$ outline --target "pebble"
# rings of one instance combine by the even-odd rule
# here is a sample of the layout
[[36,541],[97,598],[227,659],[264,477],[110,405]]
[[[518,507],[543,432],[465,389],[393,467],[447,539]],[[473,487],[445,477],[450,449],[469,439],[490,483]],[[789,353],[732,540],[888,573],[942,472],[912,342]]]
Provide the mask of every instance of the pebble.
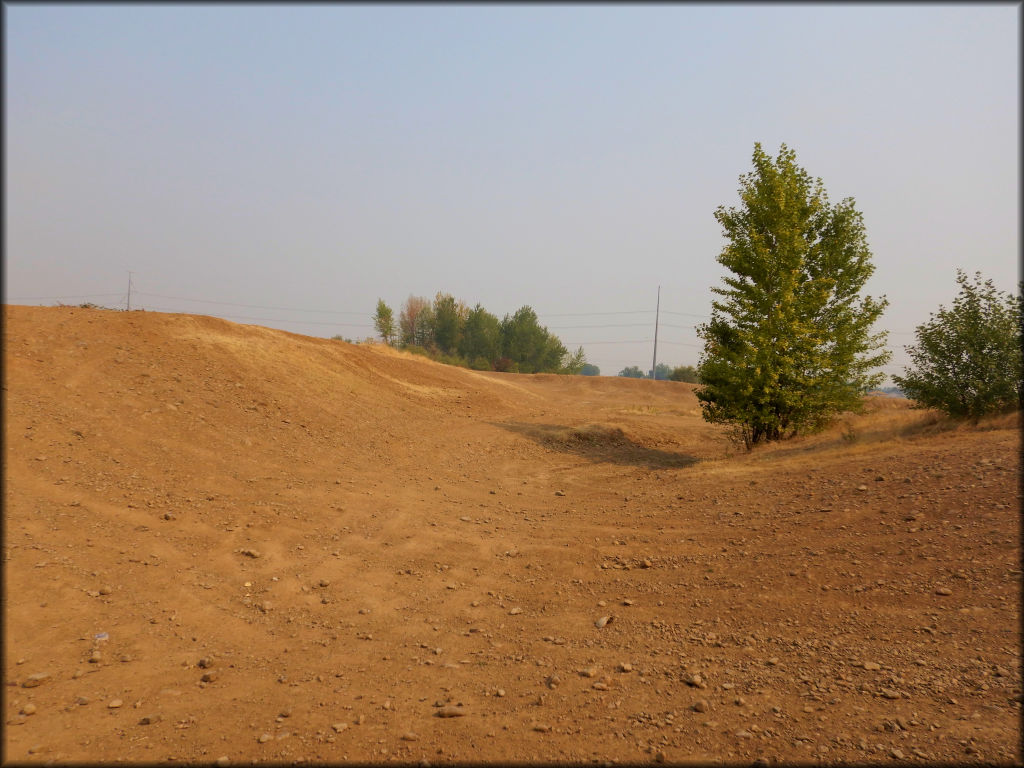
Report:
[[595,621],[595,627],[602,628],[612,621],[612,617],[608,616],[602,616]]
[[419,737],[416,733],[410,731],[405,733],[400,736],[401,740],[406,741],[412,742],[413,741],[417,741]]
[[533,730],[537,732],[542,732],[546,733],[551,731],[551,726],[544,724],[537,724],[533,726]]
[[522,613],[522,609],[519,607],[514,607],[509,611],[509,615],[517,615]]
[[700,713],[704,713],[708,711],[709,705],[706,699],[700,699],[692,705],[692,709],[696,712]]
[[107,703],[107,707],[111,709],[119,708],[123,705],[123,701],[120,699],[114,699]]
[[262,744],[269,742],[272,738],[271,734],[267,733],[262,733],[258,738],[258,742]]
[[37,710],[35,705],[30,702],[24,705],[21,709],[20,713],[26,715],[31,715],[35,714]]
[[439,708],[436,714],[437,717],[446,718],[460,717],[465,715],[466,711],[460,706],[444,706]]
[[555,495],[558,496],[562,497],[567,496],[565,492],[561,490],[557,490],[556,492],[555,490]]
[[745,729],[741,729],[736,731],[734,735],[739,738],[752,738],[754,734],[750,731]]
[[935,590],[935,594],[943,596],[948,596],[952,595],[952,590],[947,587],[940,587]]
[[863,669],[871,671],[878,670],[881,668],[879,664],[874,662],[868,661],[863,662]]
[[618,665],[618,671],[626,673],[633,671],[633,666],[627,662],[623,662]]
[[900,698],[900,694],[896,691],[888,688],[881,689],[881,694],[884,698],[893,700]]
[[703,679],[701,675],[697,673],[692,674],[688,675],[684,678],[684,682],[688,685],[695,687],[701,687],[704,683]]
[[596,690],[603,691],[608,690],[608,685],[601,681],[593,683],[592,688]]
[[112,593],[112,587],[104,585],[99,590],[99,595],[108,595]]
[[22,684],[22,687],[27,688],[37,687],[50,679],[50,675],[47,673],[38,673],[28,676]]
[[207,669],[211,668],[214,663],[213,659],[210,657],[203,657],[198,660],[197,664],[200,668]]
[[149,725],[160,721],[162,717],[158,714],[153,714],[144,716],[138,721],[139,725]]
[[226,766],[230,764],[230,758],[227,756],[220,756],[216,761],[216,765],[221,766]]
[[504,689],[498,688],[495,694],[498,697],[503,697],[507,694],[506,693]]
[[579,674],[584,677],[591,678],[595,677],[599,669],[595,666],[592,666],[587,668],[579,670]]
[[102,653],[98,650],[94,650],[91,654],[89,660],[88,658],[89,663],[99,663],[102,659]]
[[901,750],[897,748],[890,749],[890,754],[893,758],[898,759],[904,759],[904,754]]
[[243,549],[239,551],[241,555],[255,559],[259,558],[262,554],[258,551],[253,549]]
[[348,728],[348,724],[343,722],[333,723],[331,727],[334,731],[340,733]]
[[549,689],[553,689],[557,687],[561,683],[561,679],[556,675],[551,675],[546,679],[545,683]]
[[213,682],[217,680],[219,676],[218,672],[214,671],[204,673],[201,677],[201,681],[206,683]]

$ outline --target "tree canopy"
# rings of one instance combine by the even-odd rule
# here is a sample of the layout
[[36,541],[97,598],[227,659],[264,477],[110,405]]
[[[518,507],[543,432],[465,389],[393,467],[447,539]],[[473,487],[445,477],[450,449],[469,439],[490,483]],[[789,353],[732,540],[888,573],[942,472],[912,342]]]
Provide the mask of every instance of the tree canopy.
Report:
[[775,440],[823,425],[839,412],[861,410],[862,393],[881,382],[883,375],[871,371],[888,360],[884,333],[871,334],[871,327],[887,306],[887,300],[859,296],[873,269],[863,221],[851,197],[831,205],[820,179],[813,179],[796,162],[795,153],[783,144],[774,160],[755,143],[752,172],[740,177],[740,206],[729,208],[721,206],[714,213],[728,241],[717,260],[732,273],[723,278],[725,286],[711,289],[720,299],[713,301],[711,319],[697,329],[705,345],[697,373],[703,385],[697,391],[706,421],[734,425],[748,448],[763,440]]

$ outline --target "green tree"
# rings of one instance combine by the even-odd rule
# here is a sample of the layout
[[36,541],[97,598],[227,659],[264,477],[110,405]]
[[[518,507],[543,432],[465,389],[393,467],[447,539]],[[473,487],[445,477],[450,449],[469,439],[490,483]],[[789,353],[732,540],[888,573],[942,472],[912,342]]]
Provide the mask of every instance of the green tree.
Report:
[[580,370],[580,374],[586,376],[600,376],[600,368],[596,365],[588,363],[585,363]]
[[645,378],[644,372],[637,366],[630,366],[621,370],[618,374],[618,376],[632,378]]
[[460,310],[460,306],[453,296],[439,292],[436,296],[433,305],[433,320],[434,340],[439,350],[445,354],[451,354],[457,351],[465,319]]
[[999,292],[990,279],[983,281],[980,273],[975,273],[972,283],[964,271],[957,270],[957,282],[961,289],[950,310],[940,305],[938,312],[930,315],[929,321],[916,329],[916,345],[905,347],[914,367],[905,369],[905,375],[892,377],[906,397],[916,401],[917,407],[933,407],[953,416],[970,418],[976,423],[982,416],[1021,408],[1024,403],[1024,363],[1022,359],[1022,322],[1024,307],[1020,286],[1016,296]]
[[697,373],[697,369],[693,366],[678,366],[671,371],[670,380],[678,382],[694,383],[698,383],[699,379]]
[[888,360],[891,354],[884,350],[885,333],[872,334],[870,329],[888,304],[885,298],[860,297],[860,292],[873,271],[862,218],[851,197],[831,205],[820,179],[812,179],[796,162],[795,153],[783,144],[774,160],[755,143],[752,172],[740,177],[740,207],[719,207],[714,213],[728,241],[717,260],[733,274],[724,277],[725,286],[711,289],[722,299],[713,301],[711,320],[697,329],[705,344],[697,373],[703,385],[697,392],[707,422],[733,424],[748,449],[758,442],[785,438],[823,425],[839,412],[861,410],[863,392],[880,383],[884,375],[870,372]]
[[395,337],[396,330],[392,310],[382,299],[379,299],[374,317],[374,324],[377,331],[381,336],[384,342],[390,345]]
[[[673,369],[668,364],[662,363],[658,363],[656,369],[654,378],[657,380],[669,380]],[[649,378],[649,372],[648,373]]]
[[521,373],[559,372],[568,353],[564,346],[556,336],[550,334],[545,327],[541,326],[533,309],[528,306],[523,306],[512,316],[506,315],[501,325],[502,351],[504,356],[514,363],[514,369]]
[[584,350],[581,345],[573,355],[565,354],[565,361],[562,365],[560,372],[569,375],[576,375],[581,373],[586,363]]
[[[486,360],[488,368],[499,357],[501,350],[501,324],[497,317],[489,312],[478,303],[467,313],[459,345],[459,354],[472,361]],[[480,364],[474,364],[473,368],[478,368]]]

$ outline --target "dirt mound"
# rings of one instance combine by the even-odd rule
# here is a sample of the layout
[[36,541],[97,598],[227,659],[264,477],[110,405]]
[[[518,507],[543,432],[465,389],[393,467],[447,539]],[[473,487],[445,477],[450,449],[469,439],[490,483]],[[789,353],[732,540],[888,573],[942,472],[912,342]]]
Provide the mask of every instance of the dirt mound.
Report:
[[873,762],[900,760],[1019,763],[1020,668],[1019,435],[1014,417],[938,430],[932,415],[891,400],[811,437],[743,454],[718,427],[702,422],[692,385],[601,377],[523,376],[462,370],[378,346],[359,346],[197,316],[62,308],[4,307],[4,412],[5,758],[10,761],[272,762],[321,761],[698,761]]

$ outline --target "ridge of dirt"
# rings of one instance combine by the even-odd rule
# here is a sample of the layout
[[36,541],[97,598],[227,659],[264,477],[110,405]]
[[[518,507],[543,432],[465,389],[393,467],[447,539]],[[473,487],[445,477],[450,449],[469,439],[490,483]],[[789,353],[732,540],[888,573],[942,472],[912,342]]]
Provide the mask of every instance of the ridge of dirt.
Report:
[[401,351],[302,336],[200,316],[81,309],[4,306],[4,760],[20,762],[169,761],[285,762],[626,761],[1021,763],[1019,414],[971,427],[952,425],[899,399],[869,398],[866,411],[816,435],[744,454],[721,428],[702,421],[693,385],[618,378],[499,374],[448,367]]

